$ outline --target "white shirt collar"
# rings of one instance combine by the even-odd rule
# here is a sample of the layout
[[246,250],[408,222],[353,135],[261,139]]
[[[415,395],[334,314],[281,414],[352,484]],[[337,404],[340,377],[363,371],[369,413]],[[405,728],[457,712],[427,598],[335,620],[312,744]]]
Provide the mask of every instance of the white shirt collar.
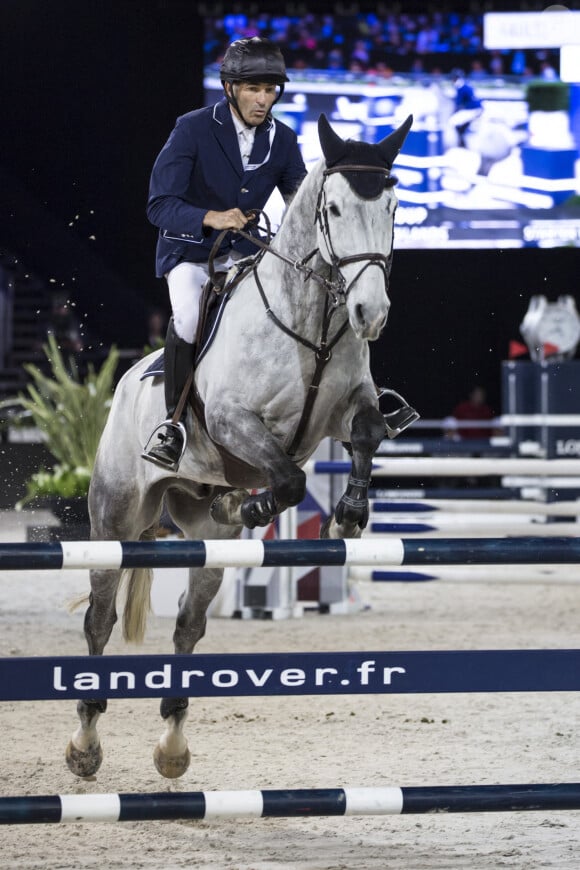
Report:
[[276,124],[273,118],[269,118],[268,135],[269,133],[269,148],[266,157],[259,164],[249,164],[249,156],[253,148],[257,128],[253,127],[247,127],[230,108],[231,114],[238,138],[242,160],[245,169],[253,171],[269,161],[276,130]]

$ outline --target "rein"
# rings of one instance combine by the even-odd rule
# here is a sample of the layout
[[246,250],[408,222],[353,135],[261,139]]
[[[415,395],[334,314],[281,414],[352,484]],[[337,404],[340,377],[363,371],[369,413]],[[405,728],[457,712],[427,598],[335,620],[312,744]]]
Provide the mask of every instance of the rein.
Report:
[[318,252],[318,248],[313,250],[301,260],[294,260],[280,252],[272,248],[269,243],[262,240],[241,229],[236,230],[229,230],[223,231],[219,238],[220,245],[224,236],[229,232],[234,232],[253,244],[264,252],[270,253],[290,266],[296,271],[301,272],[304,276],[304,281],[312,279],[321,285],[330,297],[335,308],[341,303],[337,301],[340,290],[339,286],[340,280],[331,280],[321,275],[307,265],[308,261]]

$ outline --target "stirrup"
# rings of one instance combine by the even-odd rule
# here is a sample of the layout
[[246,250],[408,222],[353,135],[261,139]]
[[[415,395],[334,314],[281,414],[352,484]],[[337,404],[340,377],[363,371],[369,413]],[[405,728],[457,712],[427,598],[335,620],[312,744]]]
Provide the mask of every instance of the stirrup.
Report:
[[[155,427],[150,436],[141,454],[142,458],[162,468],[177,471],[185,453],[187,445],[187,432],[184,423],[180,421],[174,422],[170,419],[166,419]],[[181,435],[182,445],[179,458],[173,462],[163,460],[149,453],[151,447],[151,443],[155,437],[162,429],[174,430]]]
[[400,407],[391,412],[383,414],[387,435],[389,439],[393,439],[420,418],[420,414],[406,402],[404,398],[394,390],[386,388],[381,388],[378,396],[379,400],[386,395],[393,397],[400,402]]

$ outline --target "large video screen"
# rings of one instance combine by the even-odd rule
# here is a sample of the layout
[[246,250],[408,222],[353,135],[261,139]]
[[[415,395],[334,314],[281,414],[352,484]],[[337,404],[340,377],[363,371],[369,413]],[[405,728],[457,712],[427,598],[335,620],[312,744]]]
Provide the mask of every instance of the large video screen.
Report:
[[[530,28],[518,26],[520,20],[432,10],[422,13],[337,15],[235,14],[204,18],[204,92],[208,106],[223,95],[218,68],[227,45],[236,38],[259,35],[277,41],[285,57],[290,81],[273,115],[295,129],[308,168],[321,157],[316,122],[323,111],[340,136],[377,143],[412,113],[414,124],[393,169],[399,180],[396,247],[416,249],[580,246],[580,83],[562,80],[559,38],[537,36],[538,47],[521,47]],[[568,33],[580,31],[580,12],[550,13],[541,25],[561,14],[571,17],[572,26],[559,27]],[[283,206],[274,197],[268,206],[274,225]],[[580,44],[571,46],[568,56],[580,54]],[[552,29],[540,26],[540,35]]]

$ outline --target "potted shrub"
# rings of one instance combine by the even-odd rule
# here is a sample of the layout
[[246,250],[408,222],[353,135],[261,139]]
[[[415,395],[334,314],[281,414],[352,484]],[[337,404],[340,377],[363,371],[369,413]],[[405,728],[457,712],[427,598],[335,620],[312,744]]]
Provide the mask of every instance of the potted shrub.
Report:
[[114,384],[114,377],[119,361],[119,352],[114,346],[98,371],[90,364],[86,375],[81,379],[76,361],[72,357],[65,361],[54,336],[50,335],[43,349],[50,365],[50,374],[46,374],[36,365],[28,364],[24,366],[31,378],[26,395],[20,394],[17,398],[21,417],[28,416],[41,433],[46,446],[54,460],[53,468],[41,468],[30,477],[26,485],[26,496],[15,506],[18,510],[25,506],[48,506],[62,522],[88,522],[86,499],[98,444],[109,413]]

